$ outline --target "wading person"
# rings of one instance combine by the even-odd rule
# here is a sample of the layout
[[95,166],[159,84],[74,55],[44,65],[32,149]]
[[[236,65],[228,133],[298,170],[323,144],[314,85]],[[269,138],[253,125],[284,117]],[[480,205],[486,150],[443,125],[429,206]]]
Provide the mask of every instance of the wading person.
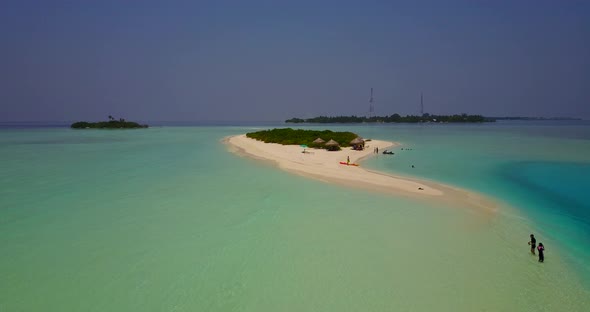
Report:
[[540,262],[544,262],[544,247],[542,243],[539,243],[538,248],[537,246],[538,254],[538,261]]
[[534,256],[535,252],[536,246],[536,240],[533,234],[531,234],[530,237],[530,241],[527,243],[529,244],[531,248],[531,252]]

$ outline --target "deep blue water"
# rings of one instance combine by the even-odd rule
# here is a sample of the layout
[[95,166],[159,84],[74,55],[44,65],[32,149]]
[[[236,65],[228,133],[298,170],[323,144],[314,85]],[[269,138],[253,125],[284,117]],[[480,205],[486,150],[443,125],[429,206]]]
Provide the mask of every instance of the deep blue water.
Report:
[[516,183],[525,187],[532,194],[542,194],[544,199],[547,201],[546,206],[554,212],[565,215],[584,224],[586,233],[590,233],[590,205],[589,196],[590,192],[588,182],[590,175],[590,164],[586,163],[577,164],[573,163],[531,162],[514,164],[506,168],[506,177]]
[[588,243],[590,239],[590,163],[549,162],[521,162],[507,165],[500,171],[502,177],[510,186],[519,190],[518,196],[528,202],[528,204],[519,206],[534,220],[539,229],[543,230],[548,237],[558,239],[569,250],[573,252],[570,261],[578,264],[585,272],[587,276],[590,272],[590,247]]

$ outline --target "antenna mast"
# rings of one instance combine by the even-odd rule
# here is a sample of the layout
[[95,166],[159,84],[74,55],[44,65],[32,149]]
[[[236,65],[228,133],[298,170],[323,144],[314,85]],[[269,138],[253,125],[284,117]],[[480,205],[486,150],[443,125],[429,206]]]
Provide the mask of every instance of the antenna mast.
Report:
[[423,94],[421,91],[421,100],[420,105],[421,103],[420,111],[422,117],[424,114],[423,98]]
[[373,103],[374,99],[373,98],[373,89],[372,87],[370,91],[369,108],[369,117],[373,117],[374,109]]

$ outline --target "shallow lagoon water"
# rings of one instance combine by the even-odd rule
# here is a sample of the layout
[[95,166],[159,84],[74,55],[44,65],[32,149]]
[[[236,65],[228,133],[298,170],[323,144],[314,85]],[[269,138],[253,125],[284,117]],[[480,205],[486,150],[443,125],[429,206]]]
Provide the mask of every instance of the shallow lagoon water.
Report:
[[[2,129],[0,133],[0,244],[4,253],[0,259],[0,311],[305,311],[487,311],[582,311],[589,302],[588,251],[581,247],[588,237],[586,196],[567,187],[555,188],[547,177],[570,175],[558,185],[590,183],[574,174],[587,167],[590,151],[586,125],[545,125],[509,124],[484,125],[388,125],[304,126],[308,128],[346,129],[370,137],[402,142],[393,156],[380,155],[362,163],[368,168],[444,182],[492,195],[501,202],[499,213],[492,218],[480,212],[336,186],[283,172],[269,164],[233,155],[220,141],[226,136],[274,126],[166,127],[126,131],[77,131],[66,129]],[[527,250],[526,242],[531,231],[547,246],[546,263],[540,265]]]

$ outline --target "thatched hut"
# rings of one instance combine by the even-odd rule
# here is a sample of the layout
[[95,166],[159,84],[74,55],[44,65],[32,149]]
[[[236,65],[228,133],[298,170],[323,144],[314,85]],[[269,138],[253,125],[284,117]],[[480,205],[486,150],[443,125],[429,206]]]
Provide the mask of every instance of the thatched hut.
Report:
[[365,141],[360,137],[358,137],[356,138],[350,142],[350,146],[351,145],[353,150],[362,150],[364,149]]
[[338,142],[337,142],[332,139],[331,139],[324,145],[326,146],[328,151],[336,151],[340,150],[340,147]]
[[319,144],[317,145],[325,143],[325,141],[323,139],[319,138],[316,139],[312,142],[315,144]]

